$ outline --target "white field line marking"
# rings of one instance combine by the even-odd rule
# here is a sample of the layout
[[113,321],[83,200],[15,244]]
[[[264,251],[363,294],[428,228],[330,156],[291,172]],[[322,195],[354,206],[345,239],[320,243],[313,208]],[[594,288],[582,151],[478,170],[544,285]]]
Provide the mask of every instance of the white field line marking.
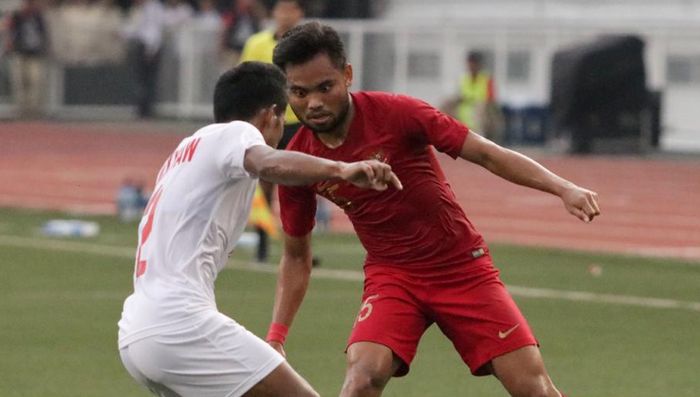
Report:
[[61,251],[111,256],[135,258],[135,248],[120,247],[101,244],[95,244],[64,240],[49,239],[37,237],[37,238],[6,235],[0,235],[0,245],[12,246],[21,248],[42,249],[56,250]]
[[[700,302],[684,301],[670,299],[596,293],[577,291],[572,291],[537,288],[509,285],[508,290],[514,296],[575,301],[580,302],[593,302],[662,309],[680,309],[700,312]],[[130,258],[134,256],[134,249],[130,248],[68,241],[0,235],[0,245],[10,246],[23,248],[44,249]],[[351,281],[361,281],[365,278],[361,271],[317,268],[312,270],[312,278]],[[229,262],[229,267],[234,269],[248,271],[277,274],[278,265],[250,263],[233,260]]]

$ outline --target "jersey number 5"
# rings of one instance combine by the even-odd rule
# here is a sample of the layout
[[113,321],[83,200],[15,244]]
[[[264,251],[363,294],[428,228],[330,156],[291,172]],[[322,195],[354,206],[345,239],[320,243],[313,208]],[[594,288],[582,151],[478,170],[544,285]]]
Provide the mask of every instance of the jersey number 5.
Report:
[[155,212],[162,193],[162,186],[153,195],[149,201],[144,211],[144,216],[148,218],[141,231],[141,235],[137,251],[135,269],[135,276],[139,277],[145,273],[147,266],[147,261],[141,259],[141,250],[148,239],[152,230]]
[[372,313],[373,309],[373,305],[370,301],[379,297],[380,295],[376,294],[370,296],[366,298],[361,307],[356,320],[355,325],[360,322],[368,318]]

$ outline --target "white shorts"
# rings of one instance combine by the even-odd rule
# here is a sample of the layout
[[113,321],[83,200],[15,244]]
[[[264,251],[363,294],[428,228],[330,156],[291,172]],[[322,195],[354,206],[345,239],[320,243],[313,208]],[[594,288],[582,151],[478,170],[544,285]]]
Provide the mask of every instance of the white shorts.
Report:
[[140,383],[157,395],[162,396],[232,397],[241,396],[264,378],[284,361],[283,357],[265,342],[228,317],[219,312],[203,321],[184,330],[149,337],[134,342],[120,349],[121,359],[128,372]]

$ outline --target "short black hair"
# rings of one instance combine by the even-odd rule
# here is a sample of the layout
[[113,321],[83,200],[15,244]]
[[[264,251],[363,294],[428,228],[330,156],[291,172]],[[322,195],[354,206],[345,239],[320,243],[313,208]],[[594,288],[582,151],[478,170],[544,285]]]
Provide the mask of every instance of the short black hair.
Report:
[[274,50],[273,57],[273,63],[283,70],[288,64],[297,65],[304,63],[312,59],[319,54],[324,53],[329,57],[331,61],[339,70],[346,66],[347,61],[343,43],[338,34],[332,27],[314,21],[299,25],[286,32],[278,43]]
[[283,2],[294,2],[303,12],[305,8],[305,1],[303,0],[275,0],[277,1],[273,1],[270,7],[267,8],[271,8],[278,3]]
[[473,62],[481,64],[483,61],[483,53],[479,51],[474,50],[467,52],[466,60],[470,62]]
[[277,112],[283,113],[287,105],[286,88],[286,78],[280,69],[272,64],[260,62],[244,62],[221,75],[216,85],[214,95],[214,114],[215,122],[219,123],[237,120],[249,120],[262,109],[277,104]]

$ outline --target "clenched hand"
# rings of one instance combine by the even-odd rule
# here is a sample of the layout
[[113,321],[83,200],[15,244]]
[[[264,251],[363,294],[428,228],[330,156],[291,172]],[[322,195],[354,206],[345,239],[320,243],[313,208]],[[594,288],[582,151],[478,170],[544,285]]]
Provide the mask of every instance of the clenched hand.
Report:
[[598,195],[596,192],[573,185],[562,194],[561,198],[567,210],[573,215],[585,222],[591,222],[595,216],[600,215],[600,210],[598,202]]
[[400,181],[389,165],[376,160],[368,160],[351,163],[344,163],[340,178],[347,181],[360,188],[367,188],[382,191],[387,189],[391,184],[400,191],[403,187]]

